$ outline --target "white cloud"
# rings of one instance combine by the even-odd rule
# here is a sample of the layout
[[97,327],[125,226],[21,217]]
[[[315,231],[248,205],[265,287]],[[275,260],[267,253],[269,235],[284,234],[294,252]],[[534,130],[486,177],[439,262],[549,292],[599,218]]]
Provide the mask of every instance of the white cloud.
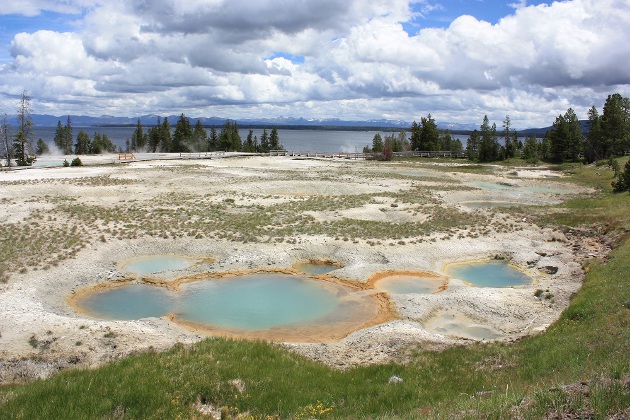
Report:
[[46,11],[69,14],[78,14],[87,8],[98,6],[103,1],[87,0],[22,0],[18,1],[4,0],[0,8],[0,15],[7,15],[14,14],[26,16],[36,16]]
[[[618,92],[630,97],[630,68],[625,64],[630,54],[630,0],[576,0],[529,7],[525,1],[513,3],[514,12],[493,25],[470,16],[460,16],[446,28],[424,28],[412,37],[401,26],[415,17],[407,0],[246,1],[208,0],[114,0],[99,2],[84,0],[28,0],[19,14],[36,14],[43,10],[82,15],[75,32],[60,33],[45,31],[16,34],[11,46],[12,61],[0,68],[0,104],[8,112],[14,108],[10,96],[26,88],[33,98],[33,105],[46,109],[58,108],[57,114],[76,112],[96,114],[139,114],[147,112],[194,113],[239,118],[266,111],[269,117],[280,115],[315,117],[416,119],[428,113],[443,121],[475,122],[487,114],[501,120],[507,113],[518,126],[544,125],[572,105],[582,118],[592,103],[600,108],[608,93]],[[419,1],[419,13],[428,13],[440,3]],[[277,52],[304,58],[294,62],[282,57],[271,59]]]

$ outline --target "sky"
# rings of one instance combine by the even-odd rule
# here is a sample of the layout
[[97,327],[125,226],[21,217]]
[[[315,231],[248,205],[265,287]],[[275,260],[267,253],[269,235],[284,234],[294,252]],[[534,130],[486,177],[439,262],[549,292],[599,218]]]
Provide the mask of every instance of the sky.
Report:
[[571,106],[582,120],[594,104],[600,112],[609,93],[630,97],[630,0],[574,0],[570,1],[496,0],[11,0],[0,0],[0,113],[14,114],[23,90],[30,96],[33,114],[137,116],[151,114],[240,119],[288,117],[318,119],[418,121],[429,113],[439,122],[479,123],[487,116],[499,126],[508,114],[515,128],[545,127]]

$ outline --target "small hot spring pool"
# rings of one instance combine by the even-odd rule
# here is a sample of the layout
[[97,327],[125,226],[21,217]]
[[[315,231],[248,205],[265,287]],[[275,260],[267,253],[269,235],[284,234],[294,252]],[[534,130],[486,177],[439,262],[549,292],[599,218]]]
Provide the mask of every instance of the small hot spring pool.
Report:
[[304,327],[310,332],[320,329],[328,334],[327,330],[344,329],[341,336],[371,320],[379,311],[378,303],[369,296],[359,293],[348,287],[329,282],[298,276],[265,273],[242,275],[230,278],[197,280],[181,284],[179,292],[172,292],[163,287],[140,284],[130,284],[76,297],[75,303],[83,312],[102,318],[129,320],[169,315],[174,322],[214,331],[240,331],[251,332],[282,328],[290,329],[292,334]]
[[283,275],[263,274],[241,276],[231,279],[189,283],[183,285],[179,304],[176,311],[176,316],[184,320],[228,328],[244,330],[258,330],[314,320],[334,311],[340,303],[334,292],[322,286],[317,281],[304,278]]
[[132,320],[150,317],[158,317],[165,316],[176,308],[177,302],[177,295],[165,288],[141,284],[127,284],[127,285],[115,287],[79,297],[76,302],[79,307],[94,316],[102,318],[122,320]]
[[161,255],[157,256],[152,256],[135,259],[123,265],[124,269],[137,275],[140,276],[167,270],[177,270],[187,268],[195,264],[195,260],[183,257],[170,255]]
[[519,286],[531,284],[532,280],[528,275],[510,266],[506,261],[500,260],[491,260],[493,261],[456,264],[447,268],[447,273],[450,277],[459,279],[480,287],[506,287]]

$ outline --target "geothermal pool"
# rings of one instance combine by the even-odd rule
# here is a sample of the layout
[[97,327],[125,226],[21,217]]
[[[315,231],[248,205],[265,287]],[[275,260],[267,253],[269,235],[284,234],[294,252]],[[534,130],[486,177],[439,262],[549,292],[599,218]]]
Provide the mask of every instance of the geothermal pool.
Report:
[[[98,318],[129,320],[167,316],[176,323],[202,331],[260,338],[272,338],[310,339],[314,337],[340,338],[355,330],[370,324],[381,315],[381,306],[372,294],[332,282],[314,279],[306,276],[270,273],[256,273],[223,278],[194,279],[180,283],[177,292],[157,285],[131,284],[80,294],[72,302],[82,312]],[[275,332],[269,337],[264,334],[269,331]]]
[[529,276],[509,265],[506,261],[500,260],[493,260],[485,262],[479,262],[456,264],[447,267],[446,272],[450,277],[459,279],[479,287],[506,287],[519,286],[531,284],[532,280]]
[[115,287],[79,297],[76,302],[78,306],[94,316],[102,318],[121,320],[132,320],[150,317],[160,317],[166,315],[176,308],[176,294],[165,288],[141,284],[130,284],[122,286]]
[[[94,317],[119,320],[136,320],[152,317],[167,317],[174,322],[187,328],[208,333],[277,340],[317,341],[341,338],[353,331],[397,317],[385,294],[437,294],[447,287],[448,278],[431,273],[391,272],[367,284],[353,285],[324,275],[341,267],[333,263],[313,260],[292,265],[305,274],[286,274],[279,272],[265,272],[222,276],[217,274],[193,275],[172,280],[155,280],[158,284],[137,283],[114,284],[77,294],[71,301],[80,311]],[[501,259],[482,262],[458,263],[445,267],[448,277],[459,279],[478,287],[509,287],[531,284],[531,278]],[[444,313],[434,317],[425,324],[426,328],[437,333],[476,339],[491,339],[499,337],[500,333],[458,314]],[[140,277],[163,271],[184,269],[198,263],[200,259],[172,256],[150,256],[133,260],[123,265],[124,269]]]
[[272,274],[252,274],[229,279],[195,282],[182,285],[181,294],[175,316],[184,320],[227,328],[245,330],[259,330],[316,320],[334,311],[341,303],[334,291],[324,287],[315,280],[292,276]]
[[124,264],[122,268],[139,276],[143,276],[149,274],[169,270],[177,270],[187,268],[195,264],[197,261],[189,258],[177,256],[165,255],[158,256],[153,256],[145,257],[133,260]]

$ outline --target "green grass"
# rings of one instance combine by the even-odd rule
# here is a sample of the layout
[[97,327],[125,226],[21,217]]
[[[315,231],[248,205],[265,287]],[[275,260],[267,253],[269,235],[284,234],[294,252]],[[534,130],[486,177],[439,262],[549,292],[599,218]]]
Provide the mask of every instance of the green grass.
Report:
[[[596,224],[615,239],[616,249],[604,260],[590,260],[584,284],[559,319],[543,333],[511,343],[482,343],[435,352],[412,348],[411,361],[405,365],[387,364],[339,371],[316,363],[273,344],[210,338],[193,346],[178,345],[166,352],[136,354],[98,369],[66,371],[47,379],[20,386],[0,387],[0,418],[200,418],[201,414],[193,407],[197,403],[212,405],[231,416],[239,414],[253,418],[400,418],[542,418],[557,415],[596,418],[630,415],[630,390],[624,383],[630,374],[630,216],[630,194],[612,194],[595,167],[578,167],[572,176],[577,182],[598,187],[599,192],[591,196],[578,198],[561,205],[559,211],[537,215],[545,224],[573,227]],[[402,383],[387,383],[393,374],[403,379]],[[236,379],[245,386],[242,393],[234,384]],[[579,391],[582,382],[588,386],[588,392]]]

